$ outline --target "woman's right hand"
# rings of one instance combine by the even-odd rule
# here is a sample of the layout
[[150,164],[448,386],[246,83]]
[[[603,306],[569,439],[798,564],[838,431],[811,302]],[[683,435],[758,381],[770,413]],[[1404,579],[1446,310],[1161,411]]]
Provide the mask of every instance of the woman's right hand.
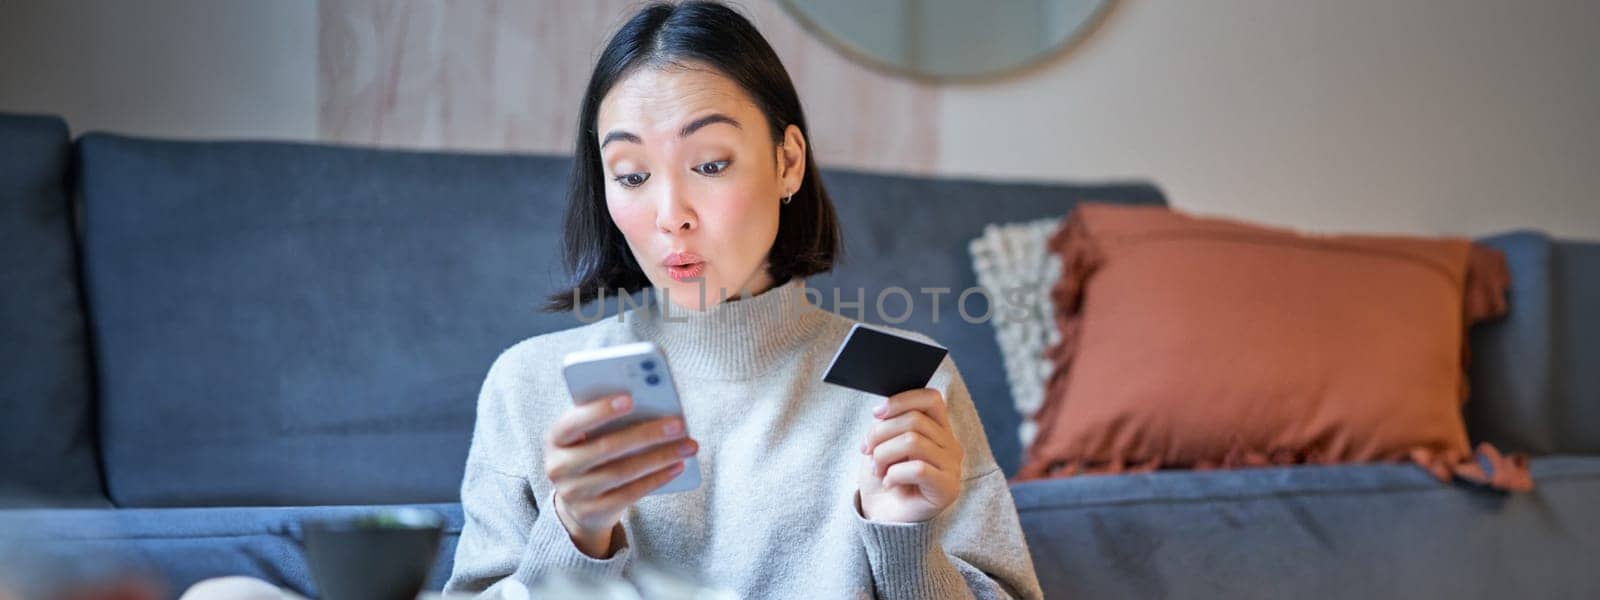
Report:
[[613,552],[613,536],[626,509],[653,490],[669,482],[683,470],[686,459],[698,452],[698,444],[686,435],[682,417],[676,416],[648,420],[602,434],[593,431],[628,414],[632,409],[631,397],[626,393],[575,405],[562,414],[548,432],[545,441],[545,471],[555,489],[554,510],[578,548],[591,557],[607,559]]

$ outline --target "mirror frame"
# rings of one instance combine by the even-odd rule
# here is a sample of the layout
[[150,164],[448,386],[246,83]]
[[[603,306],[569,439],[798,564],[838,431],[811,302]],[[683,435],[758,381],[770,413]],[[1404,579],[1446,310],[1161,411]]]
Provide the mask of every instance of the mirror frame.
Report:
[[775,0],[808,33],[856,63],[887,75],[909,79],[926,84],[983,82],[1008,77],[1032,70],[1071,52],[1102,27],[1108,17],[1123,0],[1099,0],[1100,4],[1081,25],[1062,41],[1006,67],[974,73],[952,75],[928,73],[894,64],[876,57],[858,46],[834,34],[809,17],[796,4],[805,0]]

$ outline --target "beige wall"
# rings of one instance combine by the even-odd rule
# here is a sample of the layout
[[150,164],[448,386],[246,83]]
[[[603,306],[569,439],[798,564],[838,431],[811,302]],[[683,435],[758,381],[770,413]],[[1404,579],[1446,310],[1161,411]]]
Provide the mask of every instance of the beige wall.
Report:
[[[1182,208],[1316,230],[1477,234],[1517,227],[1541,228],[1563,236],[1600,238],[1600,35],[1600,2],[1565,0],[1122,0],[1095,33],[1071,52],[1027,73],[978,84],[931,86],[895,79],[850,63],[806,34],[771,0],[740,3],[777,48],[802,92],[820,163],[881,170],[1039,180],[1152,179]],[[443,3],[437,0],[228,2],[160,0],[139,3],[0,0],[0,109],[64,113],[77,130],[99,128],[155,135],[311,139],[408,147],[563,152],[570,147],[578,96],[597,47],[633,5],[630,0]]]
[[123,133],[198,138],[233,137],[306,139],[317,137],[316,39],[316,0],[140,0],[134,3],[109,0],[0,0],[0,110],[50,113],[65,116],[75,133],[101,129]]
[[1561,0],[1127,0],[1082,48],[1041,72],[988,86],[947,88],[941,97],[941,172],[1052,178],[1150,176],[1182,207],[1314,229],[1474,234],[1514,227],[1535,226],[1568,235],[1600,238],[1600,1]]

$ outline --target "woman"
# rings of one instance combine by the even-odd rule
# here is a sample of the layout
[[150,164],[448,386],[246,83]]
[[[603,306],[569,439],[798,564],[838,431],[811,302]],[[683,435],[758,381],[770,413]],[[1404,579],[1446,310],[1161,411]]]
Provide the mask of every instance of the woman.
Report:
[[[803,277],[831,270],[840,242],[831,201],[813,167],[799,98],[776,54],[746,18],[714,2],[645,6],[613,36],[597,61],[582,105],[567,217],[565,259],[574,276],[572,288],[552,296],[548,309],[573,310],[610,292],[648,290],[646,305],[583,326],[530,338],[503,352],[483,383],[461,494],[465,519],[445,592],[497,592],[514,580],[530,586],[547,573],[616,578],[638,562],[668,565],[745,598],[925,598],[1042,596],[1005,479],[991,454],[970,396],[953,361],[946,357],[927,387],[880,399],[820,381],[821,374],[854,321],[808,305]],[[560,373],[560,360],[572,351],[640,340],[654,340],[666,353],[684,405],[684,419],[658,419],[606,434],[592,432],[631,410],[627,396],[574,406]],[[195,584],[184,599],[276,597],[277,587],[256,579],[229,576]],[[645,496],[680,473],[688,456],[697,456],[703,484],[690,492]]]
[[[529,585],[547,573],[619,577],[636,561],[670,565],[744,597],[1037,597],[1041,595],[1006,482],[992,456],[960,373],[947,357],[929,386],[884,400],[820,382],[820,376],[853,321],[824,310],[806,310],[804,277],[830,270],[840,244],[833,206],[813,166],[799,98],[774,51],[743,16],[716,3],[645,6],[613,36],[598,59],[583,100],[567,220],[565,259],[574,276],[572,289],[553,295],[548,308],[567,311],[611,292],[648,289],[647,304],[580,327],[533,337],[505,351],[493,364],[483,385],[462,491],[465,522],[446,592],[486,590],[513,578]],[[652,340],[664,349],[682,395],[685,416],[648,421],[604,435],[591,432],[629,412],[627,396],[574,406],[560,375],[560,360],[567,352],[640,340]],[[680,473],[688,456],[697,456],[704,483],[690,492],[645,496]]]

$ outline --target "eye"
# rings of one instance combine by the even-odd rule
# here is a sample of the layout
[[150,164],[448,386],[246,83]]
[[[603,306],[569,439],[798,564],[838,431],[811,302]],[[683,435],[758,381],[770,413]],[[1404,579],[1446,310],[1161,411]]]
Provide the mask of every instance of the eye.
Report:
[[649,177],[649,173],[630,173],[616,177],[614,180],[625,188],[636,188],[644,183]]
[[715,176],[724,172],[727,168],[731,161],[729,160],[720,160],[700,164],[693,168],[694,170],[704,175],[711,176]]

